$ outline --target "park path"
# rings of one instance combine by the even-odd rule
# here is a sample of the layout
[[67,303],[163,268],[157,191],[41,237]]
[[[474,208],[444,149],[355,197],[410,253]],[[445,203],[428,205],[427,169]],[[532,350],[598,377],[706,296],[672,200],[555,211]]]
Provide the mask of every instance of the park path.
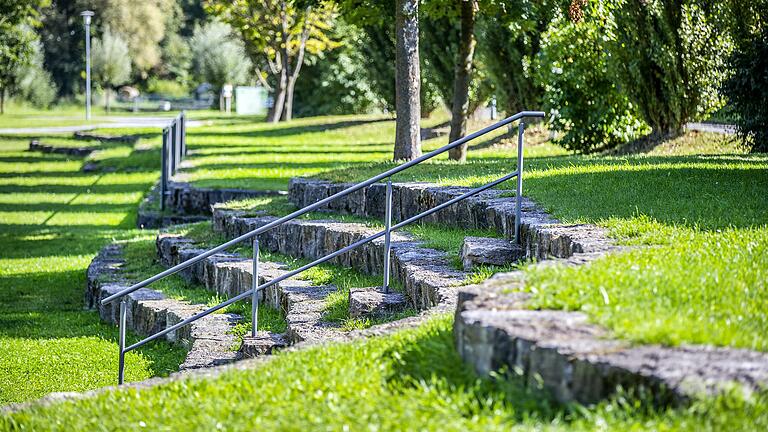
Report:
[[[16,128],[0,128],[0,135],[23,134],[46,133],[63,133],[92,130],[95,129],[120,128],[141,127],[156,127],[161,128],[167,126],[173,117],[126,117],[110,117],[108,122],[104,122],[89,124],[62,126],[32,127]],[[187,127],[198,127],[205,123],[199,120],[187,120]],[[40,118],[41,124],[48,120],[53,120],[58,118]]]

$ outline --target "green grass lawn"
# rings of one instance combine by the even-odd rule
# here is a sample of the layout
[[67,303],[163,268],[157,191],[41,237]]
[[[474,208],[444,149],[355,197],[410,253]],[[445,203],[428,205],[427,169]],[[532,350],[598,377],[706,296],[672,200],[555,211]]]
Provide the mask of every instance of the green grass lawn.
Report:
[[[566,222],[594,222],[607,227],[621,242],[652,247],[605,258],[579,269],[528,270],[536,306],[581,309],[622,336],[641,341],[708,343],[766,349],[766,225],[768,158],[745,154],[715,135],[693,134],[655,148],[651,154],[631,157],[571,156],[546,142],[545,131],[530,130],[524,191]],[[176,429],[251,428],[357,430],[376,425],[382,429],[482,430],[536,429],[557,430],[762,430],[768,428],[768,394],[760,393],[746,400],[735,395],[698,401],[688,408],[670,409],[648,406],[642,396],[622,394],[595,407],[561,407],[523,389],[514,377],[503,380],[481,380],[465,368],[453,349],[450,318],[444,316],[421,328],[382,338],[281,354],[258,370],[228,373],[215,379],[171,383],[139,393],[133,390],[110,391],[94,398],[29,410],[1,419],[6,427],[23,426],[29,429]],[[28,140],[3,137],[0,146],[0,219],[4,248],[0,260],[0,403],[31,399],[51,391],[86,389],[113,383],[116,366],[116,327],[100,324],[96,314],[82,309],[85,267],[101,246],[113,240],[137,241],[133,211],[157,175],[159,138],[149,129],[138,147],[118,146],[95,153],[91,158],[119,173],[80,174],[81,161],[24,152]],[[241,118],[218,119],[214,125],[190,130],[191,163],[186,176],[202,186],[284,189],[293,175],[318,175],[340,181],[354,181],[393,166],[382,162],[391,155],[392,120],[367,117],[298,120],[286,125],[268,125]],[[513,170],[514,147],[496,139],[473,147],[466,165],[437,160],[394,180],[434,180],[443,184],[478,184]],[[180,360],[179,352],[163,343],[129,356],[131,380],[171,371]],[[455,248],[455,234],[436,236],[434,247]],[[437,147],[444,140],[426,142],[426,149]],[[337,277],[321,271],[309,277]]]
[[[0,137],[0,310],[0,404],[36,398],[53,391],[80,391],[115,383],[117,366],[117,328],[102,323],[95,312],[84,310],[85,269],[101,247],[111,241],[135,236],[135,210],[143,195],[157,176],[156,172],[138,169],[128,173],[80,173],[83,160],[26,151],[29,137]],[[184,351],[163,343],[156,343],[127,356],[128,372],[127,380],[134,381],[175,371],[184,357]],[[130,341],[138,340],[131,334]]]
[[592,408],[556,406],[534,390],[525,390],[515,378],[496,380],[480,379],[464,366],[453,347],[450,317],[441,317],[418,329],[350,344],[338,344],[278,355],[271,361],[253,370],[226,373],[217,378],[174,382],[139,391],[128,389],[107,392],[93,398],[41,407],[0,418],[0,424],[12,429],[81,430],[130,430],[144,428],[151,430],[370,430],[428,430],[441,431],[536,430],[569,431],[618,430],[764,430],[768,425],[768,394],[758,394],[749,399],[731,395],[712,400],[698,401],[682,409],[654,408],[631,394],[623,394]]

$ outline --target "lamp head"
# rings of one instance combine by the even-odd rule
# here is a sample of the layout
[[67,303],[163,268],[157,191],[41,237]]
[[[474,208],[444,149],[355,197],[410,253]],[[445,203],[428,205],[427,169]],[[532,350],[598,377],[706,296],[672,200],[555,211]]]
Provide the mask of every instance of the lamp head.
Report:
[[88,10],[81,12],[80,16],[81,15],[83,17],[85,25],[90,25],[92,16],[94,16],[94,12],[89,10]]

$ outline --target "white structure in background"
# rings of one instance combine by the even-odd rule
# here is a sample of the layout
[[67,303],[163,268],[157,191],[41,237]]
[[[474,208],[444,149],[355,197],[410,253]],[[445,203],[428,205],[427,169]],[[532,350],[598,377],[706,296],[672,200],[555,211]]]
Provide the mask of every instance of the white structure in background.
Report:
[[236,106],[236,113],[239,115],[265,115],[267,111],[267,91],[262,87],[237,86],[235,90]]

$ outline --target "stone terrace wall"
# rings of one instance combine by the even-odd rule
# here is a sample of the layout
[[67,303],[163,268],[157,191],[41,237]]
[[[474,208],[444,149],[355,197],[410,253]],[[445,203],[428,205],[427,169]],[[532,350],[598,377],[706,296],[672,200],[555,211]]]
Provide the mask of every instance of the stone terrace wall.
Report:
[[[530,200],[524,197],[522,207],[521,235],[523,247],[527,258],[545,259],[551,257],[567,258],[575,253],[604,251],[613,247],[613,242],[608,239],[604,230],[596,226],[587,224],[565,225],[550,216]],[[464,200],[425,218],[424,221],[462,228],[494,229],[509,239],[514,238],[515,214],[515,201],[513,197],[501,197],[508,191],[490,190]],[[393,188],[393,221],[399,221],[414,216],[467,192],[469,188],[440,186],[429,183],[394,183]],[[331,202],[326,209],[335,212],[371,217],[383,218],[386,186],[382,184],[376,184]],[[290,181],[288,199],[298,207],[304,207],[343,190],[352,185],[305,178],[295,178]]]
[[235,189],[227,188],[221,189],[196,187],[188,183],[180,182],[169,182],[168,187],[168,195],[166,198],[166,206],[179,214],[196,215],[210,215],[212,206],[215,204],[235,200],[254,198],[269,196],[277,196],[286,194],[282,191],[255,190]]
[[[578,402],[584,404],[595,403],[612,395],[619,385],[626,389],[639,387],[647,389],[658,404],[679,404],[704,394],[712,395],[731,388],[734,382],[744,386],[745,394],[768,386],[768,354],[749,350],[688,345],[679,347],[668,347],[656,345],[635,345],[627,341],[615,339],[606,329],[590,323],[584,313],[549,310],[530,310],[525,307],[528,295],[521,291],[524,283],[522,271],[496,275],[480,285],[460,288],[454,326],[454,335],[458,352],[480,375],[488,376],[492,371],[507,370],[519,374],[532,389],[542,387],[561,403]],[[564,262],[573,266],[598,257],[578,254]]]
[[[424,247],[422,243],[405,233],[392,233],[392,278],[400,280],[407,294],[415,307],[421,310],[443,303],[455,304],[456,288],[466,278],[466,273],[452,268],[446,253]],[[260,246],[270,251],[303,258],[316,259],[354,243],[378,231],[364,225],[324,220],[320,221],[294,220],[259,236]],[[335,258],[330,263],[353,268],[368,274],[381,274],[383,266],[384,242],[383,237]],[[229,210],[216,206],[214,210],[213,229],[233,238],[272,222],[276,217],[246,217],[244,212]]]

